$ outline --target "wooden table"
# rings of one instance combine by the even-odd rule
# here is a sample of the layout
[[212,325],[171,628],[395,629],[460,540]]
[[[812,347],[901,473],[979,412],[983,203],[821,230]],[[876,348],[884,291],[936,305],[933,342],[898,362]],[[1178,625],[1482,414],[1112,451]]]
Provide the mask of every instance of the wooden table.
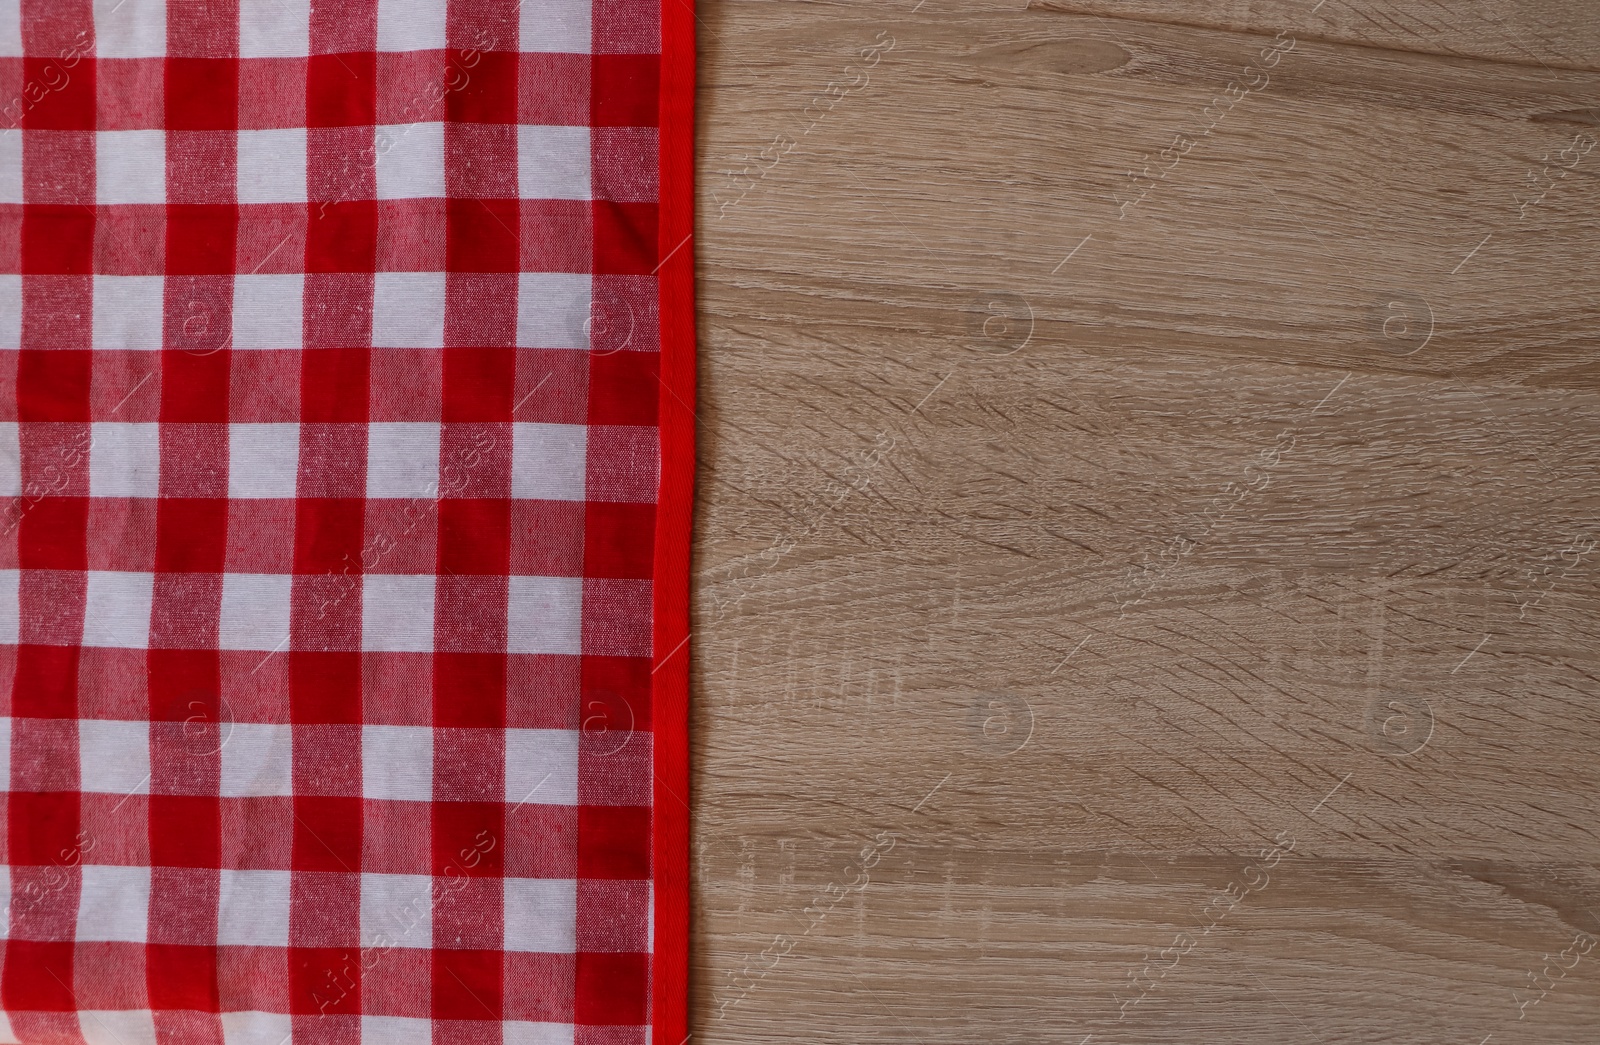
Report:
[[695,1042],[1547,1043],[1600,1041],[1600,497],[1600,305],[1600,16],[1591,0],[1100,0],[1049,2],[702,0],[698,257],[702,383],[694,657],[694,1034]]

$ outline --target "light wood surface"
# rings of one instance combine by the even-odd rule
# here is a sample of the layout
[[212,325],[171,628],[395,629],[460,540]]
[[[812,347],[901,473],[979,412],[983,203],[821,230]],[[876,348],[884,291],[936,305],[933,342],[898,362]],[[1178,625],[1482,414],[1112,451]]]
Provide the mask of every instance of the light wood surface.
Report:
[[699,291],[702,393],[694,645],[694,1038],[695,1042],[1592,1043],[1600,1040],[1600,347],[1600,16],[1590,0],[1037,2],[701,0]]

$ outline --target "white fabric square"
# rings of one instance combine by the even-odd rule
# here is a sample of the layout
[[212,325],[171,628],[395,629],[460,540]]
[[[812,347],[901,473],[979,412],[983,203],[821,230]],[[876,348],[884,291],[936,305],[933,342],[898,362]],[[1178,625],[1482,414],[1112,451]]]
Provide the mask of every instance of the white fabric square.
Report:
[[360,1045],[433,1045],[433,1024],[431,1020],[420,1018],[362,1015]]
[[505,771],[506,801],[513,805],[576,805],[578,800],[579,731],[573,730],[511,728],[506,730]]
[[91,497],[156,498],[159,493],[159,472],[160,454],[159,425],[155,423],[124,423],[96,422],[91,425],[91,446],[89,454],[89,488]]
[[518,130],[518,174],[520,195],[525,199],[588,200],[592,195],[591,172],[590,128],[586,126],[519,125]]
[[[8,1016],[0,1011],[0,1045],[22,1045],[11,1026]],[[0,894],[3,898],[6,905],[5,909],[9,909],[10,902],[9,879]]]
[[435,121],[414,124],[379,126],[375,128],[376,168],[377,199],[405,199],[443,197],[445,193],[444,151],[444,125]]
[[149,723],[142,721],[80,719],[79,726],[80,789],[85,792],[120,795],[148,794],[151,773]]
[[295,498],[299,458],[299,425],[292,423],[236,423],[229,425],[229,476],[228,497],[238,499]]
[[83,646],[147,649],[153,596],[153,575],[149,573],[89,571],[87,575],[87,591],[82,642]]
[[164,276],[118,276],[94,275],[91,347],[98,350],[157,350],[162,349],[164,302]]
[[303,341],[303,298],[304,276],[296,274],[270,274],[266,275],[240,275],[235,277],[232,315],[233,331],[232,347],[238,349],[301,349]]
[[516,344],[520,347],[574,349],[587,351],[590,347],[589,322],[592,303],[592,277],[586,274],[523,272],[519,278]]
[[380,272],[375,274],[372,325],[372,343],[374,347],[413,347],[436,348],[442,346],[445,304],[445,274],[438,272],[412,273]]
[[244,58],[279,57],[301,57],[309,54],[309,17],[311,0],[239,0],[239,21],[240,55]]
[[363,725],[362,730],[362,788],[365,799],[426,802],[432,801],[433,753],[433,730],[429,727]]
[[413,498],[426,495],[436,488],[439,476],[440,425],[432,422],[372,422],[368,426],[367,475],[367,497],[372,498]]
[[375,946],[383,951],[393,947],[426,949],[433,947],[431,918],[434,879],[429,875],[362,874],[360,882],[360,940],[363,947]]
[[237,134],[237,198],[239,203],[304,203],[307,199],[307,131],[303,128],[279,129],[239,130]]
[[[20,464],[20,436],[18,423],[14,422],[0,422],[0,497],[19,497],[22,492]],[[0,516],[4,518],[6,526],[11,526],[16,516],[17,507],[8,507]]]
[[572,1024],[520,1021],[506,1021],[502,1026],[502,1045],[574,1045],[575,1037],[575,1028]]
[[17,57],[23,54],[21,27],[20,0],[0,0],[0,57]]
[[[21,290],[21,276],[16,274],[0,275],[0,349],[14,349],[20,347],[20,326],[22,297]],[[21,138],[19,134],[0,136],[0,139],[11,137]],[[10,164],[9,160],[0,155],[0,163]],[[17,168],[20,172],[20,161]]]
[[378,0],[377,23],[377,51],[392,52],[445,49],[447,45],[446,26],[446,4],[440,0]]
[[569,577],[514,576],[509,579],[509,597],[507,631],[509,653],[581,654],[582,614],[582,579]]
[[224,1045],[286,1045],[292,1034],[293,1023],[291,1015],[256,1011],[233,1011],[220,1014]]
[[582,54],[591,52],[591,7],[593,0],[524,0],[519,4],[520,16],[519,48],[524,52],[547,52]]
[[[96,158],[96,199],[100,204],[165,204],[165,131],[159,130],[97,131],[95,144]],[[128,0],[129,6],[133,6],[136,0]]]
[[433,575],[403,575],[369,574],[363,577],[362,594],[362,650],[367,651],[398,652],[432,652],[434,638],[434,595],[435,579]]
[[575,953],[576,881],[569,879],[506,878],[504,882],[504,950],[511,951],[554,953]]
[[0,570],[0,644],[13,645],[19,641],[20,619],[20,603],[19,598],[20,570]]
[[[22,173],[22,142],[23,132],[18,129],[0,131],[0,203],[17,204],[22,203],[23,182]],[[4,7],[3,0],[0,0],[0,8]]]
[[267,797],[292,795],[292,734],[290,725],[234,722],[220,751],[220,796],[225,797]]
[[82,886],[79,899],[77,925],[75,937],[76,941],[146,943],[151,888],[151,873],[149,867],[86,865],[82,867]]
[[86,1045],[158,1045],[152,1010],[79,1010],[78,1015],[81,1034]]
[[292,577],[288,575],[224,573],[220,613],[218,647],[225,650],[276,651],[284,645],[290,629]]
[[94,37],[97,57],[105,58],[146,58],[167,56],[166,0],[94,0]]
[[513,425],[512,498],[524,499],[582,501],[586,495],[586,453],[587,427],[583,425],[518,422]]
[[218,945],[287,947],[289,940],[290,872],[273,870],[225,870],[221,870],[218,906]]
[[[0,772],[0,779],[7,781],[9,787],[10,775],[10,751],[12,728],[12,719],[7,716],[0,716],[0,746]],[[0,874],[0,914],[6,910],[4,904],[9,903],[10,874]]]

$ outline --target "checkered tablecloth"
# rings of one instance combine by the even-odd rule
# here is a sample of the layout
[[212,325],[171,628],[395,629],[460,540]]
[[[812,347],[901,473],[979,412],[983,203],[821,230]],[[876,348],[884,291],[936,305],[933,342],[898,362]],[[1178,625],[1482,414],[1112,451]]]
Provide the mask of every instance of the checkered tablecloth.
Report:
[[662,268],[688,217],[685,153],[693,57],[679,0],[0,0],[0,680],[11,697],[0,735],[4,787],[0,1043],[188,1044],[641,1043],[682,1037],[684,661],[664,638],[685,636],[688,466],[682,426],[663,411],[693,411],[688,253]]

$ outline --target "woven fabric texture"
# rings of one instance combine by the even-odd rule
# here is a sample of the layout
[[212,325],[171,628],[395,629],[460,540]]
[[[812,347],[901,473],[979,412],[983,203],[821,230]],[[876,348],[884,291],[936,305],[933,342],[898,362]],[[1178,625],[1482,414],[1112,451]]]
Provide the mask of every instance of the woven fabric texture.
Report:
[[643,0],[0,0],[0,650],[0,781],[4,781],[0,1043],[277,1045],[296,1043],[575,1045],[648,1041],[652,974],[652,585],[659,473],[657,223],[660,6]]

